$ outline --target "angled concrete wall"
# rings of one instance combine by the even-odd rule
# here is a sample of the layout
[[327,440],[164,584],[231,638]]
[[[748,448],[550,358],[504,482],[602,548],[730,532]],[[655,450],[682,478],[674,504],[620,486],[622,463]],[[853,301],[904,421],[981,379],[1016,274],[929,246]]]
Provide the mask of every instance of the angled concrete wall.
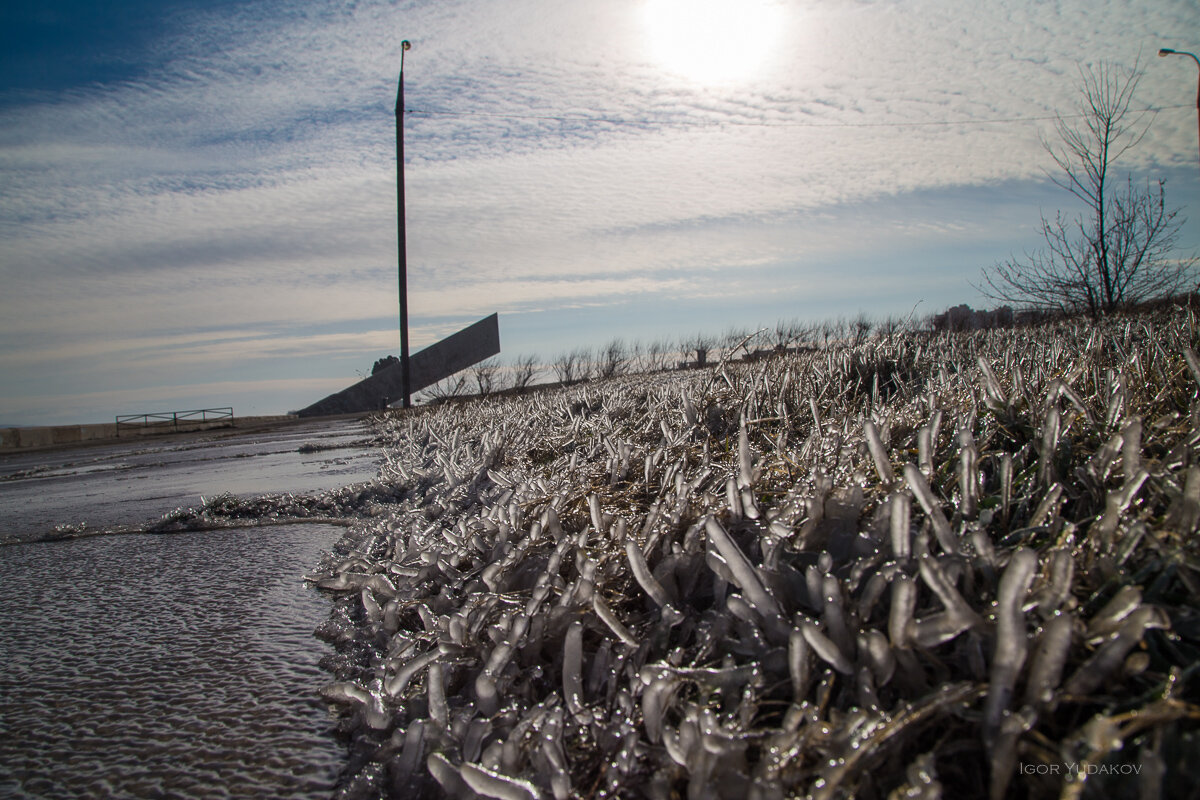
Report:
[[[494,314],[410,356],[410,393],[415,393],[476,363],[499,353],[498,315]],[[365,379],[297,412],[302,417],[356,413],[380,410],[401,399],[403,392],[402,365],[398,363],[382,370]]]

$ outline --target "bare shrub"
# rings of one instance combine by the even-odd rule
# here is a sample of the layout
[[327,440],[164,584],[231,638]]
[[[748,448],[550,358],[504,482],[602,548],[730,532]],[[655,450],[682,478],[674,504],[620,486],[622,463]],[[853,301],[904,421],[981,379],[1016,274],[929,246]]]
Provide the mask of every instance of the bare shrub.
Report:
[[480,395],[487,395],[495,391],[500,367],[498,359],[494,357],[477,363],[469,370],[475,382]]
[[550,365],[551,369],[559,382],[566,384],[588,379],[592,373],[591,352],[586,348],[576,348],[558,355]]
[[847,329],[849,336],[851,347],[857,346],[866,340],[869,336],[874,326],[873,321],[864,314],[859,314],[856,318],[848,323]]
[[781,351],[789,349],[793,344],[796,338],[796,334],[798,327],[798,323],[794,320],[782,320],[778,321],[771,332],[772,336],[772,344],[775,350]]
[[626,372],[645,372],[646,370],[644,363],[644,346],[640,340],[636,340],[627,346],[626,357]]
[[725,358],[729,359],[736,358],[739,350],[748,354],[750,348],[747,339],[751,336],[745,328],[730,328],[721,334],[715,345],[722,351]]
[[843,319],[837,320],[827,320],[821,323],[819,327],[819,331],[823,348],[828,349],[831,342],[835,342],[841,338],[843,330],[844,330],[847,322]]
[[600,350],[596,362],[595,371],[598,378],[610,378],[623,373],[627,366],[628,359],[626,347],[620,337],[612,340]]
[[425,402],[438,403],[459,397],[465,396],[467,392],[469,376],[464,372],[460,372],[445,379],[423,390],[421,399]]
[[519,391],[526,391],[532,384],[539,370],[537,355],[524,355],[514,360],[511,366],[511,387]]
[[595,375],[596,367],[593,352],[590,348],[580,347],[575,350],[578,379],[582,381],[590,380]]
[[647,371],[663,371],[669,366],[671,347],[665,340],[659,339],[650,343],[646,346],[644,360]]
[[903,319],[894,315],[889,315],[879,322],[876,329],[881,338],[889,342],[903,329],[904,323]]

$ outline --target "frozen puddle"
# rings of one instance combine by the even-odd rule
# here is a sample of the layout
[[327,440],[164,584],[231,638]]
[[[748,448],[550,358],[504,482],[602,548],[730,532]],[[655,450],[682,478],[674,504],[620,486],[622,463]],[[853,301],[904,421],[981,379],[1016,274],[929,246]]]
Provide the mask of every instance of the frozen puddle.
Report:
[[343,533],[342,528],[312,524],[165,535],[131,535],[11,545],[3,549],[0,574],[7,600],[0,608],[0,722],[0,797],[260,797],[327,798],[344,761],[344,748],[331,736],[331,722],[314,689],[328,679],[317,663],[327,649],[311,633],[329,615],[329,600],[304,584],[302,576]]

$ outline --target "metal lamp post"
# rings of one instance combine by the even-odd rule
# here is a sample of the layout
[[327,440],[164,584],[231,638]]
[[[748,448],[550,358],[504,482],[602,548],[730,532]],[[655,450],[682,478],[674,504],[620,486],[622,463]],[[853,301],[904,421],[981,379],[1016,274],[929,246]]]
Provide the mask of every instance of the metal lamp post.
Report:
[[[1166,48],[1162,48],[1158,52],[1159,57],[1165,57],[1169,55],[1178,55],[1187,56],[1196,62],[1198,70],[1200,70],[1200,59],[1193,53]],[[1200,77],[1198,77],[1197,102],[1198,132],[1198,137],[1200,137]]]
[[498,317],[495,313],[419,351],[414,358],[410,358],[408,328],[403,116],[404,112],[404,53],[411,49],[410,41],[401,41],[401,62],[395,111],[396,135],[398,222],[398,270],[401,352],[400,363],[381,370],[351,386],[301,410],[299,416],[315,416],[363,412],[377,410],[391,403],[399,390],[405,408],[411,408],[411,395],[485,359],[500,353]]
[[397,101],[395,109],[396,131],[398,217],[398,272],[399,294],[399,316],[401,347],[402,392],[403,408],[411,408],[411,384],[408,328],[405,202],[404,179],[404,139],[403,134],[404,88],[403,67],[404,53],[412,48],[408,39],[401,42],[401,63]]

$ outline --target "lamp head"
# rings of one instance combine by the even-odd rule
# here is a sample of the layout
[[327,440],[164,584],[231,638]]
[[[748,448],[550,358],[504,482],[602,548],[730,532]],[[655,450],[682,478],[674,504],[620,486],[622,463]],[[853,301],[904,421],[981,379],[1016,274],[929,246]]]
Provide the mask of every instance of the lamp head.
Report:
[[1176,52],[1175,50],[1167,48],[1163,48],[1158,51],[1158,56],[1163,57],[1167,56],[1171,54],[1175,54]]
[[[402,50],[407,51],[411,49],[411,43],[407,40],[403,40],[401,43]],[[1161,50],[1160,55],[1164,54]]]

